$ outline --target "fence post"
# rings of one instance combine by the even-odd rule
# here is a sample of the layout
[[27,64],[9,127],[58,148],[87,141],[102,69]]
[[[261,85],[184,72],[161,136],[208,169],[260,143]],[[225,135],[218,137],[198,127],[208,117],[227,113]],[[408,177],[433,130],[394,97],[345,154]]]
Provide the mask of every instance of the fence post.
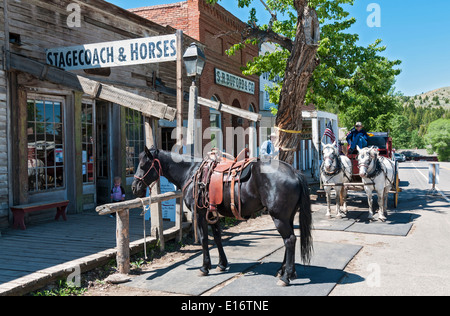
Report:
[[[164,230],[161,202],[156,203],[152,204],[151,209],[151,235],[159,240],[160,248],[161,252],[165,250]],[[161,194],[159,184],[155,187],[154,187],[152,192],[152,196],[159,195]]]
[[116,241],[117,245],[117,255],[116,259],[119,273],[124,274],[129,274],[130,270],[130,245],[129,222],[129,209],[124,210],[117,213]]

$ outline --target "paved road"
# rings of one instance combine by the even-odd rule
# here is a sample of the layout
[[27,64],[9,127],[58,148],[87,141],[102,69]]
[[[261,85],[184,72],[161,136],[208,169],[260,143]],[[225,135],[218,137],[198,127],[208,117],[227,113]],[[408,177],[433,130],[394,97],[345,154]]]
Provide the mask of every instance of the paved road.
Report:
[[[446,199],[446,201],[450,203],[450,163],[444,162],[446,163],[439,163],[440,167],[440,182],[436,187],[441,195]],[[429,163],[423,162],[410,162],[403,165],[401,164],[402,168],[412,166],[415,170],[418,175],[420,175],[418,180],[416,179],[415,183],[419,183],[423,185],[427,185],[428,183],[429,172],[428,169]]]
[[450,295],[450,272],[449,268],[450,256],[450,200],[450,163],[441,164],[441,182],[438,186],[443,195],[433,196],[426,195],[431,187],[428,183],[428,163],[418,162],[400,164],[400,176],[404,191],[400,195],[399,211],[414,213],[414,226],[407,237],[400,237],[373,235],[365,235],[356,233],[315,231],[315,240],[332,240],[347,243],[363,245],[363,249],[346,268],[347,272],[364,278],[366,282],[352,282],[352,277],[344,278],[340,285],[336,286],[331,295]]

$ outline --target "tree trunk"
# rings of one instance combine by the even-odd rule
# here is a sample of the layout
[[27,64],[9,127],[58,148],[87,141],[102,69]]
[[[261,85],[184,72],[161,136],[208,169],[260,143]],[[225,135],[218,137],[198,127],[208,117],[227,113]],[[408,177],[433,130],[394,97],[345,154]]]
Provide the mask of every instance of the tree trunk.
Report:
[[[288,61],[281,93],[280,97],[280,101],[276,123],[278,128],[289,131],[302,131],[302,111],[309,82],[314,70],[318,66],[318,61],[316,55],[320,38],[320,30],[318,18],[314,9],[308,7],[307,0],[294,0],[294,6],[298,13],[298,19],[296,35],[290,57]],[[300,139],[300,134],[294,134],[278,130],[279,134],[278,146],[280,149],[279,159],[290,164],[294,163],[294,152],[297,150]]]

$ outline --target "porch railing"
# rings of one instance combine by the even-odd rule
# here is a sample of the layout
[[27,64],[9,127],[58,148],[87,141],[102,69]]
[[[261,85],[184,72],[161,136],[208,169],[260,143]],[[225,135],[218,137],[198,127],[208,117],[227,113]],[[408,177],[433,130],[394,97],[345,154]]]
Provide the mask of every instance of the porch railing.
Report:
[[153,205],[151,208],[151,235],[159,240],[161,249],[164,250],[164,233],[162,213],[161,207],[154,207],[154,205],[160,203],[171,200],[176,199],[176,213],[175,228],[177,232],[177,240],[180,241],[183,235],[183,193],[180,191],[156,195],[149,198],[137,199],[118,203],[102,205],[96,208],[97,213],[102,216],[115,213],[117,214],[116,238],[117,250],[117,264],[119,273],[126,274],[130,273],[130,242],[129,219],[130,210],[137,209],[142,210],[144,206]]

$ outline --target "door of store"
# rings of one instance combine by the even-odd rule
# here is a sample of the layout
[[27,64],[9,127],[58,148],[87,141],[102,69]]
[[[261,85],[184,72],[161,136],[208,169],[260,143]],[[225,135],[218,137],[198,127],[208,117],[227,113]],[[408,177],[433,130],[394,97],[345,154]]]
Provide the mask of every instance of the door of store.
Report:
[[97,186],[96,184],[97,202],[98,205],[106,204],[110,202],[110,193],[112,181],[110,156],[111,157],[110,131],[111,113],[111,106],[109,102],[101,101],[97,101],[96,104],[96,164]]

